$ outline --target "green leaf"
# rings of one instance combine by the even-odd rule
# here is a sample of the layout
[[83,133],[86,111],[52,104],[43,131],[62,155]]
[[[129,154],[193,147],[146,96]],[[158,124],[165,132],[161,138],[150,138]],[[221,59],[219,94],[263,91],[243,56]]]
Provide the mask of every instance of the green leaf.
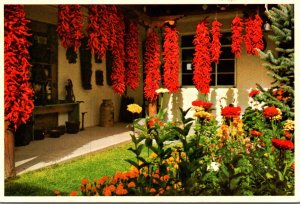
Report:
[[228,179],[229,177],[229,173],[227,169],[227,168],[223,162],[221,165],[221,170]]
[[125,159],[125,161],[126,161],[132,165],[139,169],[139,167],[138,163],[129,159]]
[[240,181],[243,177],[244,176],[238,176],[238,177],[231,179],[230,184],[230,190],[234,190],[237,189],[238,185]]
[[239,168],[234,168],[234,175],[236,175],[242,172],[241,168],[237,167]]
[[277,171],[279,178],[280,181],[283,181],[284,179],[284,178],[281,172],[279,171]]
[[267,171],[266,176],[269,180],[270,179],[275,178],[268,172]]
[[137,149],[137,155],[140,155],[144,146],[144,144],[142,144],[138,146]]

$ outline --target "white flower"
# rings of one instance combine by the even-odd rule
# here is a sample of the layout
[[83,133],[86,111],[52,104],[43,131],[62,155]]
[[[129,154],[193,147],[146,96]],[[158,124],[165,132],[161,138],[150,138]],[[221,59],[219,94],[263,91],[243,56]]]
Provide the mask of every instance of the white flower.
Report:
[[164,93],[169,93],[169,90],[165,88],[160,88],[155,91],[157,94]]
[[211,164],[207,166],[207,170],[210,171],[218,171],[221,164],[217,162],[212,162]]

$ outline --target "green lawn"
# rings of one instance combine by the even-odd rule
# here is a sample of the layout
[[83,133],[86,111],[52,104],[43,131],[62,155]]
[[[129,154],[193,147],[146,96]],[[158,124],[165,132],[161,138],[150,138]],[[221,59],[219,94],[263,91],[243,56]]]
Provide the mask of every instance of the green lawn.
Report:
[[[72,191],[75,190],[79,191],[82,178],[86,178],[91,180],[100,178],[105,175],[110,176],[114,175],[116,171],[125,171],[129,170],[130,165],[124,160],[130,158],[134,158],[134,154],[126,149],[132,146],[132,143],[127,143],[96,153],[85,156],[66,162],[58,164],[35,171],[25,173],[13,179],[11,179],[5,182],[5,196],[54,196],[53,190],[59,190],[64,195],[66,195]],[[146,151],[142,153],[147,155]]]

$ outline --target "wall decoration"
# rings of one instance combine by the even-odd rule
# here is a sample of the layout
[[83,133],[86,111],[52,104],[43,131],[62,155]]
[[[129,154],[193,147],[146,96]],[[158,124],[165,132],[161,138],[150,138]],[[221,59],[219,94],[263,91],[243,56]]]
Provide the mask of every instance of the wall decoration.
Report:
[[144,68],[146,76],[145,78],[144,85],[144,93],[145,97],[148,101],[153,102],[157,100],[158,96],[158,95],[155,91],[160,88],[159,87],[160,81],[161,80],[160,71],[160,43],[159,38],[156,32],[154,31],[150,31],[147,35],[146,42],[145,42],[144,63]]
[[140,82],[140,73],[139,66],[140,68],[140,63],[139,54],[140,56],[139,47],[139,36],[138,27],[137,23],[129,20],[126,21],[125,43],[125,77],[126,75],[125,80],[126,86],[133,90],[134,90],[139,86]]
[[114,43],[112,47],[112,53],[113,57],[112,66],[112,72],[111,77],[112,83],[112,87],[115,93],[121,95],[124,93],[125,89],[125,59],[124,40],[125,26],[124,17],[123,13],[120,11],[118,11],[118,16],[117,14],[116,19],[113,19],[113,27],[115,31],[116,37],[118,40],[114,42],[115,41],[110,41]]
[[81,77],[82,85],[83,89],[89,90],[92,89],[91,79],[92,73],[92,62],[91,64],[92,57],[91,50],[88,49],[88,38],[86,37],[85,36],[82,40],[81,46],[79,50],[80,52],[80,59]]
[[211,79],[210,78],[210,74],[212,70],[211,66],[210,47],[210,39],[208,25],[208,21],[205,19],[198,23],[196,30],[196,34],[193,43],[195,47],[195,51],[193,61],[194,70],[193,73],[193,81],[197,90],[201,92],[203,94],[208,94],[209,92]]
[[254,16],[250,16],[245,22],[246,26],[245,30],[246,32],[244,39],[245,44],[246,48],[248,54],[255,55],[259,55],[258,51],[255,49],[257,48],[261,50],[265,49],[264,48],[262,30],[262,25],[263,21],[262,20],[258,14],[257,14],[253,17]]
[[29,62],[29,55],[28,48],[30,44],[26,37],[29,37],[27,24],[31,21],[25,19],[24,5],[5,5],[4,8],[4,98],[5,120],[13,123],[15,130],[18,126],[27,122],[32,114],[34,106],[33,99],[33,91],[29,82],[29,69],[31,65]]
[[80,9],[80,5],[59,5],[58,8],[58,12],[57,33],[63,46],[67,50],[66,54],[69,61],[69,63],[76,63],[77,54],[76,53],[79,48],[81,45],[81,39],[84,37],[82,31],[83,25],[82,20],[83,22],[83,14]]
[[109,25],[109,19],[108,10],[106,5],[90,5],[88,8],[88,19],[89,23],[86,30],[87,30],[89,40],[88,41],[88,46],[91,50],[92,53],[95,57],[95,62],[97,63],[101,63],[107,49],[108,49]]
[[234,53],[236,57],[239,57],[241,54],[241,46],[243,39],[243,33],[242,35],[244,25],[243,20],[238,16],[236,16],[231,23],[232,35],[232,42],[231,49],[232,53]]
[[212,62],[216,62],[218,64],[219,59],[221,52],[221,46],[220,39],[222,35],[220,32],[220,28],[222,25],[219,21],[215,20],[214,20],[212,24],[211,34],[212,34],[211,52],[211,58]]
[[179,51],[179,38],[178,33],[175,27],[176,26],[172,26],[166,25],[164,28],[164,41],[163,45],[164,51],[163,55],[164,65],[164,70],[163,81],[164,85],[169,91],[171,93],[177,92],[178,88],[180,87],[179,80],[179,56],[180,58]]

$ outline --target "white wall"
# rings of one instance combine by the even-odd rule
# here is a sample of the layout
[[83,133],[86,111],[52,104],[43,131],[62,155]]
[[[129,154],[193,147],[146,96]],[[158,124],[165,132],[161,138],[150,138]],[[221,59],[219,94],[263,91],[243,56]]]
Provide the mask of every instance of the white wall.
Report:
[[[80,63],[79,54],[78,52],[77,64],[69,64],[66,58],[66,51],[59,41],[58,52],[58,98],[64,100],[66,95],[65,91],[65,87],[67,79],[71,79],[73,83],[73,90],[77,101],[83,101],[85,102],[80,104],[80,112],[88,112],[85,115],[85,127],[99,125],[99,118],[100,116],[99,109],[103,99],[112,99],[113,101],[115,113],[114,117],[116,122],[118,120],[119,116],[121,97],[113,92],[112,87],[107,85],[106,76],[106,64],[105,60],[100,64],[96,64],[92,58],[92,76],[91,80],[92,88],[91,90],[84,90],[81,85]],[[26,13],[26,17],[33,20],[44,22],[52,24],[57,24],[57,6],[39,5],[26,5],[25,8]],[[136,103],[142,105],[142,89],[143,91],[142,84],[140,84],[136,91],[129,90],[127,95],[133,97]],[[104,78],[104,85],[100,86],[96,85],[95,80],[95,70],[102,70]],[[59,125],[63,125],[67,119],[67,114],[59,114]],[[144,30],[141,26],[139,29],[141,36],[140,41],[142,42],[144,34]],[[86,16],[86,8],[83,8],[83,10]],[[87,22],[85,17],[85,27]],[[142,63],[141,64],[140,70],[142,68]],[[141,63],[142,61],[142,56],[141,58]],[[142,46],[142,43],[139,44]],[[142,72],[141,75],[142,78]],[[80,116],[81,119],[81,113]]]

